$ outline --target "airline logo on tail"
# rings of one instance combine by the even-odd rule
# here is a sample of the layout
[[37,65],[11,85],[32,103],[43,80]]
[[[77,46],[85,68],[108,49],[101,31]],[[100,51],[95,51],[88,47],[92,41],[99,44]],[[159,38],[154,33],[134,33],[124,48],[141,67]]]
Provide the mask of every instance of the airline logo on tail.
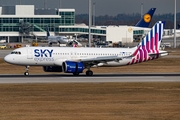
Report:
[[151,8],[148,12],[144,14],[143,18],[141,18],[135,26],[138,27],[149,27],[149,25],[153,16],[154,12],[155,12],[156,8]]
[[145,14],[144,16],[144,20],[147,24],[148,23],[151,21],[151,15],[149,14]]
[[[145,61],[157,58],[159,57],[159,49],[161,42],[163,34],[164,26],[165,26],[165,22],[160,21],[156,23],[151,30],[144,38],[139,44],[137,47],[138,47],[138,51],[135,56],[132,60],[132,61],[127,64],[132,64]],[[149,54],[153,54],[152,53],[156,55],[155,57],[150,57]]]

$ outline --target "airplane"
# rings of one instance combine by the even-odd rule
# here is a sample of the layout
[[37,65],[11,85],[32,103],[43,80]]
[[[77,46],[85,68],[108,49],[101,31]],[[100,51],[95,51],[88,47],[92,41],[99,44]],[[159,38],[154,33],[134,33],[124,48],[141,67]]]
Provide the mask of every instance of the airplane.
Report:
[[163,34],[163,31],[165,23],[166,22],[158,21],[140,43],[136,46],[132,48],[89,48],[81,47],[77,48],[71,47],[24,47],[13,50],[12,52],[4,57],[5,62],[16,65],[26,66],[26,70],[23,75],[29,75],[29,66],[42,66],[44,71],[47,72],[60,72],[71,73],[74,75],[78,75],[83,72],[84,69],[87,69],[86,74],[88,76],[92,76],[94,71],[90,70],[91,67],[104,66],[108,66],[112,67],[119,66],[130,65],[147,61],[156,59],[160,57],[168,55],[168,52],[159,50],[160,45]]
[[142,17],[135,26],[136,27],[143,27],[148,28],[151,21],[154,13],[156,9],[157,8],[150,8],[148,12],[143,15],[143,19]]
[[70,42],[72,41],[68,41],[70,40],[65,36],[51,36],[49,32],[49,28],[47,26],[46,30],[48,42],[49,46],[52,46],[52,42],[53,43],[66,44]]
[[80,46],[82,46],[82,44],[81,44],[77,41],[73,39],[69,39],[65,36],[52,36],[50,35],[48,27],[46,29],[48,44],[50,46],[52,46],[52,43],[59,43],[59,45],[62,44],[73,44],[73,42],[74,42]]

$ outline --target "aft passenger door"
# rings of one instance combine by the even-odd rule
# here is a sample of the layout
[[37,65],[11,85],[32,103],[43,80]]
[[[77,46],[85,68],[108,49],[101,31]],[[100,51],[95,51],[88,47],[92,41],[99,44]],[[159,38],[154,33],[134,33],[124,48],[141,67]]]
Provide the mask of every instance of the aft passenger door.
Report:
[[27,51],[27,59],[33,59],[33,54],[32,49],[28,48]]

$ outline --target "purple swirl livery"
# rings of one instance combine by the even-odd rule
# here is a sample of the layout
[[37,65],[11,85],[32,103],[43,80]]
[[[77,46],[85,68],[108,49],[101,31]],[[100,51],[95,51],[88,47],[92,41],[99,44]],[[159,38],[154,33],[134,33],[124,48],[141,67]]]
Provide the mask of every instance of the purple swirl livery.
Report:
[[[163,32],[165,24],[165,22],[160,21],[156,23],[151,30],[143,39],[139,44],[137,47],[140,47],[136,53],[137,54],[133,56],[135,57],[126,65],[134,64],[150,60],[155,59],[159,57],[159,48],[161,43],[162,35],[163,37]],[[152,56],[149,56],[149,54],[153,54],[153,58]]]

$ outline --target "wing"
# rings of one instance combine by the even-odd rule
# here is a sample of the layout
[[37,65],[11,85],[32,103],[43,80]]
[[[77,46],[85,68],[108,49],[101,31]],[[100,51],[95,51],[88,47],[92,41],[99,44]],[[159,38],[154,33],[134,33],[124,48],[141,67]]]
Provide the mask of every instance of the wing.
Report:
[[99,57],[91,58],[83,59],[79,59],[79,62],[83,62],[85,66],[88,65],[92,66],[95,65],[99,64],[100,63],[106,63],[112,61],[118,62],[123,59],[126,58],[132,58],[132,55],[128,55],[130,56],[120,56],[122,57],[116,56],[109,56]]
[[72,60],[69,61],[73,61],[78,62],[83,62],[85,66],[91,66],[96,65],[100,63],[106,63],[112,61],[118,62],[123,59],[126,58],[132,59],[132,57],[136,56],[136,53],[137,55],[139,48],[140,50],[141,45],[139,46],[138,46],[132,55],[122,56],[108,56],[98,57],[90,58],[78,59],[74,60],[76,59]]

